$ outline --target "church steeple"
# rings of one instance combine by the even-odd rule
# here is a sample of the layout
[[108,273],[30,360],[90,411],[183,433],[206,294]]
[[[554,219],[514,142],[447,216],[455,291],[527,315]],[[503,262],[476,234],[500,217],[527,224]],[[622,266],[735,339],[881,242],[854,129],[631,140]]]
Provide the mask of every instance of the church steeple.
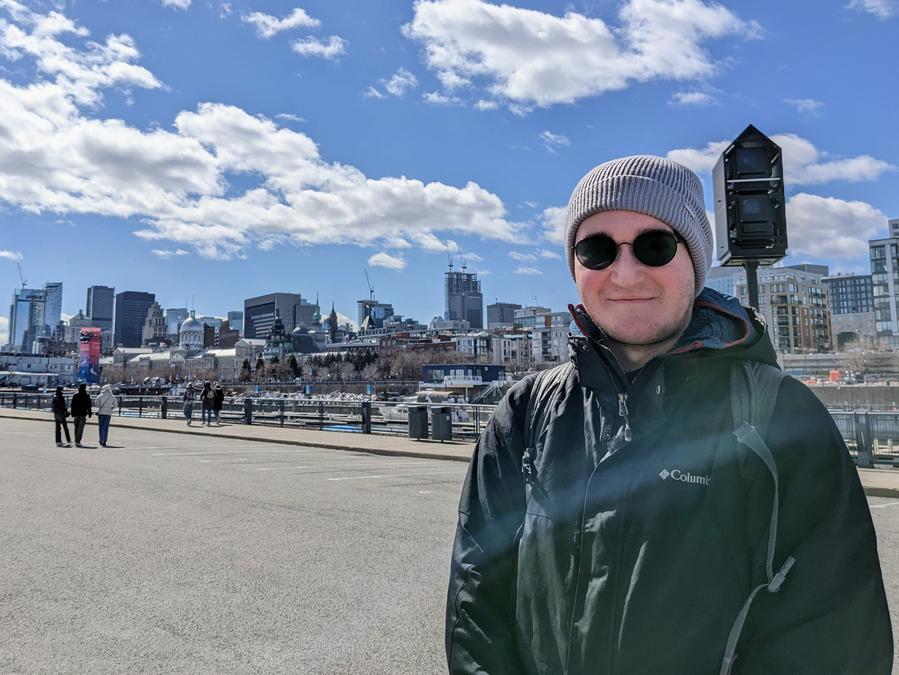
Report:
[[319,296],[317,291],[316,294],[315,311],[312,320],[314,325],[321,325],[321,315],[319,301]]
[[338,327],[338,319],[335,307],[334,301],[332,299],[332,306],[331,311],[328,318],[328,331],[331,342],[336,342],[336,338]]

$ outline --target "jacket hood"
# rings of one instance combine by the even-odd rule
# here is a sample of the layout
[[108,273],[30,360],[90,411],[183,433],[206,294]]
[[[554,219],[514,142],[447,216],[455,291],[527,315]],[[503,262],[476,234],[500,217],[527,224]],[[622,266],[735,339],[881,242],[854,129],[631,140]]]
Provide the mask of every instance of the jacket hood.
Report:
[[710,356],[726,353],[728,357],[761,362],[777,367],[777,361],[764,318],[754,308],[743,306],[737,298],[706,287],[694,302],[692,319],[678,343],[669,353],[677,354],[701,350],[711,350]]
[[[763,318],[755,309],[743,306],[736,297],[705,287],[694,302],[691,321],[675,347],[667,353],[671,356],[695,352],[700,352],[702,357],[726,357],[761,362],[777,366],[776,356]],[[575,341],[587,339],[577,321],[573,321],[570,328],[570,338]],[[600,342],[605,336],[598,336]]]

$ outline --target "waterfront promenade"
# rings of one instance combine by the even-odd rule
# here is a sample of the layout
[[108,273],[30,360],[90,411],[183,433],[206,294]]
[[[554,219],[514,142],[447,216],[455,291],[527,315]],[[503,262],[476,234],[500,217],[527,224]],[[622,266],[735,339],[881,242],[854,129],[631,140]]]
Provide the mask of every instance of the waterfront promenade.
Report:
[[[470,441],[441,442],[428,440],[418,441],[399,436],[326,431],[241,424],[204,427],[197,422],[189,428],[181,419],[135,418],[113,416],[112,424],[113,439],[117,429],[137,429],[229,439],[363,452],[387,456],[401,456],[467,462],[471,457],[473,445]],[[899,498],[899,468],[879,468],[875,469],[859,469],[860,478],[868,496]],[[6,409],[0,408],[0,420],[7,418],[52,423],[52,416],[49,412]],[[85,438],[96,438],[96,416],[89,421]]]
[[[175,420],[115,418],[107,449],[97,445],[95,424],[86,428],[84,448],[56,448],[47,413],[1,410],[0,419],[0,510],[0,569],[7,580],[0,608],[0,672],[255,672],[437,674],[445,671],[442,640],[444,599],[459,493],[466,469],[465,459],[471,450],[471,443],[418,442],[396,437],[249,426],[188,428]],[[894,625],[899,625],[899,499],[869,496]],[[861,473],[866,486],[891,489],[894,470]]]

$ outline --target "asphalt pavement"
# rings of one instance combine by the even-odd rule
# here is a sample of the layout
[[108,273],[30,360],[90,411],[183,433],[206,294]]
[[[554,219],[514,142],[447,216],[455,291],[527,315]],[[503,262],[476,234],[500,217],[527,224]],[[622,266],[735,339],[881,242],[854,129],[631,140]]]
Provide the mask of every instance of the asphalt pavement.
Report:
[[[0,601],[0,673],[167,672],[442,673],[444,596],[459,492],[466,467],[462,462],[291,445],[283,443],[112,427],[110,448],[98,447],[95,427],[87,428],[88,448],[57,448],[52,442],[52,425],[7,417],[0,420]],[[869,498],[895,627],[899,623],[899,499]]]

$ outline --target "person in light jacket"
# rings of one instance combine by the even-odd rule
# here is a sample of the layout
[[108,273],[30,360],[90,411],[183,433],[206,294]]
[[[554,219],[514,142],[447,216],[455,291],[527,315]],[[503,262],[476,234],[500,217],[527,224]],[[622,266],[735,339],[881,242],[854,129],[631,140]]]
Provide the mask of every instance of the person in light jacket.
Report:
[[99,429],[99,442],[102,447],[106,447],[108,440],[108,432],[112,415],[118,405],[117,397],[112,393],[111,385],[107,384],[102,387],[101,392],[96,401]]

